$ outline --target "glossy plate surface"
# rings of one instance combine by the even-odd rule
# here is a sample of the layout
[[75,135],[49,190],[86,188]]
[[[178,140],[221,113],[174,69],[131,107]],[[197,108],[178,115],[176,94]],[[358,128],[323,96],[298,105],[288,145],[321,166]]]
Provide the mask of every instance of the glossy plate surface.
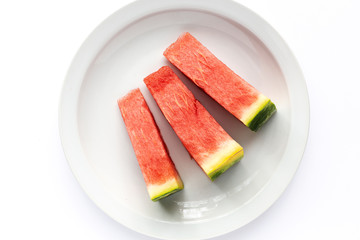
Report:
[[[267,23],[254,13],[233,1],[215,0],[182,1],[166,0],[143,1],[135,2],[119,10],[103,22],[86,40],[74,58],[64,83],[59,109],[60,134],[66,158],[79,182],[91,199],[106,213],[120,223],[140,233],[164,239],[199,239],[214,237],[234,230],[252,221],[272,205],[290,182],[301,160],[307,140],[309,124],[309,106],[307,90],[301,71],[293,55],[282,39]],[[143,78],[164,65],[171,66],[200,101],[232,137],[244,147],[244,158],[212,183],[190,157],[158,108],[143,82]],[[257,133],[251,131],[190,82],[163,57],[162,52],[184,31],[190,32],[221,60],[237,73],[276,103],[278,111]],[[135,87],[140,87],[159,126],[172,158],[184,182],[184,190],[156,203],[152,202],[146,192],[145,184],[117,105],[117,99]]]

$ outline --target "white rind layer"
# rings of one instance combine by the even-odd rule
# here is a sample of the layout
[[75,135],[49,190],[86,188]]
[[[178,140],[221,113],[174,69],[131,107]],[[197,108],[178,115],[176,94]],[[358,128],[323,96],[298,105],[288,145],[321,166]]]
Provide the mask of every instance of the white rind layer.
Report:
[[258,113],[261,109],[263,109],[266,104],[271,100],[262,94],[259,94],[258,99],[249,107],[244,111],[242,112],[242,116],[240,120],[246,125],[248,125]]
[[183,183],[180,178],[174,178],[162,184],[151,184],[147,185],[147,189],[151,199],[153,200],[161,196],[171,192],[177,189],[183,189]]
[[205,159],[201,165],[202,169],[209,175],[211,173],[215,170],[223,167],[228,164],[230,164],[231,163],[227,161],[230,159],[236,154],[243,151],[243,149],[235,140],[231,139],[229,139],[221,144],[218,149],[218,151],[212,154]]

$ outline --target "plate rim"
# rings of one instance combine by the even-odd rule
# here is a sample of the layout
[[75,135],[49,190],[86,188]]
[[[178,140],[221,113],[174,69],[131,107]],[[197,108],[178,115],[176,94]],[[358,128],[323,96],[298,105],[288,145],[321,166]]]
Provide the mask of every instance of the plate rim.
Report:
[[[229,0],[184,0],[180,1],[174,0],[154,0],[150,3],[146,0],[139,0],[128,4],[118,10],[98,25],[86,39],[77,52],[70,65],[62,87],[58,110],[59,131],[63,150],[68,163],[79,184],[95,205],[116,221],[130,229],[148,236],[166,239],[170,237],[174,225],[167,230],[165,234],[156,233],[150,230],[159,226],[158,224],[152,224],[148,227],[141,227],[138,223],[150,224],[147,221],[136,215],[129,220],[129,216],[135,214],[125,207],[119,210],[123,216],[115,216],[107,206],[116,204],[114,200],[106,198],[106,193],[96,181],[94,170],[84,163],[86,158],[82,152],[77,150],[75,146],[81,146],[80,138],[76,139],[77,132],[77,120],[66,116],[77,116],[77,102],[82,82],[88,68],[101,50],[121,28],[125,27],[138,19],[157,12],[173,10],[190,9],[201,11],[205,10],[232,20],[240,24],[250,31],[263,42],[277,61],[286,81],[288,87],[300,89],[302,96],[293,95],[288,97],[292,105],[300,106],[300,110],[291,112],[291,119],[297,118],[302,120],[303,125],[294,127],[290,124],[289,140],[284,155],[295,155],[296,161],[286,162],[282,161],[268,182],[258,194],[252,198],[251,205],[261,206],[251,213],[245,212],[248,214],[246,218],[239,216],[239,209],[225,216],[230,219],[232,223],[222,228],[222,230],[217,230],[216,226],[222,218],[205,222],[215,226],[210,228],[211,232],[202,232],[198,235],[175,236],[175,239],[192,239],[216,237],[237,229],[251,222],[269,209],[282,194],[293,178],[303,157],[307,142],[310,124],[310,109],[309,98],[305,80],[300,67],[294,55],[279,33],[257,14],[237,2]],[[191,230],[191,226],[200,226],[204,222],[181,225]],[[272,45],[272,41],[281,47],[282,54],[275,54],[276,46]],[[284,60],[291,63],[292,69],[284,68]],[[289,82],[285,75],[290,76],[295,80]],[[295,141],[302,144],[296,147],[291,143]],[[263,199],[258,196],[264,194],[269,197]],[[99,35],[104,36],[101,40],[95,38]],[[260,32],[257,26],[261,26],[263,33]],[[228,18],[224,13],[233,16]],[[276,185],[275,189],[270,187]],[[75,101],[76,106],[72,106]]]

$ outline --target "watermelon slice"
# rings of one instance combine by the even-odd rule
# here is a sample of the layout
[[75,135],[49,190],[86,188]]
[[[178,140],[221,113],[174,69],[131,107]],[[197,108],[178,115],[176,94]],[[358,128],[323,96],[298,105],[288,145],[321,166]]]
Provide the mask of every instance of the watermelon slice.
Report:
[[139,164],[150,196],[151,200],[156,201],[180,190],[183,189],[183,183],[169,155],[165,144],[162,138],[158,128],[142,94],[139,89],[135,89],[122,98],[118,100],[118,105],[122,115]]
[[213,180],[237,162],[243,157],[243,149],[236,141],[232,139],[203,106],[195,98],[191,92],[181,81],[169,67],[166,66],[161,68],[156,72],[149,75],[144,81],[161,110],[164,115],[190,154],[211,180]]
[[164,55],[169,61],[179,69],[198,86],[202,89],[221,105],[252,130],[256,131],[276,112],[276,108],[269,98],[265,96],[244,80],[218,59],[205,47],[189,33],[184,33],[178,38],[176,42],[172,44],[165,50]]

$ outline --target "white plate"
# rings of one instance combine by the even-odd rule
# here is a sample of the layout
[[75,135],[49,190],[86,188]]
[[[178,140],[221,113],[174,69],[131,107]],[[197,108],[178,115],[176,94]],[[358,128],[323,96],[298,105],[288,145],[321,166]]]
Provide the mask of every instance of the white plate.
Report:
[[[306,143],[309,124],[309,107],[307,90],[301,71],[294,57],[282,39],[267,23],[254,13],[233,1],[215,0],[158,0],[148,1],[144,0],[135,2],[119,10],[100,25],[88,38],[78,52],[70,68],[64,84],[59,111],[60,133],[65,154],[76,177],[88,195],[99,207],[118,222],[134,230],[150,236],[168,239],[201,239],[217,236],[236,229],[252,221],[272,205],[290,182],[300,162]],[[241,162],[230,169],[212,183],[190,157],[160,112],[151,96],[143,83],[143,78],[164,65],[170,65],[161,53],[184,31],[192,33],[220,59],[241,76],[273,100],[279,110],[257,134],[249,130],[178,72],[184,82],[232,137],[244,147],[245,155]],[[184,182],[186,189],[159,202],[152,202],[147,195],[145,184],[119,111],[116,100],[135,87],[140,87],[160,128],[171,155]]]

